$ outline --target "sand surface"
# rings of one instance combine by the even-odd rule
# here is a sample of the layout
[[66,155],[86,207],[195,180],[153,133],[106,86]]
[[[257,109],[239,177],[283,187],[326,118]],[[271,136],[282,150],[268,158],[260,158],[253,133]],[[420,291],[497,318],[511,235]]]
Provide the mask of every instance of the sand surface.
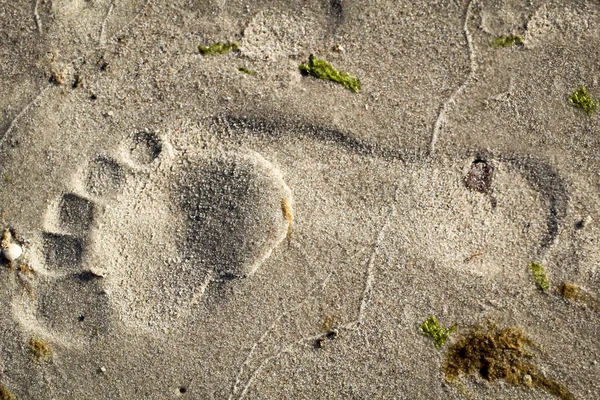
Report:
[[[569,96],[581,86],[600,99],[600,3],[590,0],[447,0],[425,1],[385,0],[171,0],[0,0],[0,195],[1,223],[24,254],[0,268],[0,398],[5,399],[595,399],[600,397],[600,113],[589,115],[569,103]],[[507,370],[519,379],[491,379],[481,367],[450,380],[445,366],[452,351],[475,329],[492,329],[516,328],[531,340],[526,361],[537,368],[522,374],[514,363]],[[361,79],[361,91],[299,73],[311,54]],[[433,314],[444,327],[457,327],[439,349],[419,328]],[[236,41],[240,48],[223,55],[201,55],[198,46]],[[530,262],[544,265],[550,286],[542,291],[531,273]],[[492,47],[489,42],[506,35],[519,35],[523,42],[509,47]],[[538,384],[537,376],[557,383],[563,392]]]

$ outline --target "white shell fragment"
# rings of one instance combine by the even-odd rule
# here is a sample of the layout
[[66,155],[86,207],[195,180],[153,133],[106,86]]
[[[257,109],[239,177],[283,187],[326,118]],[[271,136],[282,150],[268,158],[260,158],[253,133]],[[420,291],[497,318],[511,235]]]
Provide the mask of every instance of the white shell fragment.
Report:
[[9,230],[5,228],[3,235],[1,243],[2,255],[5,258],[9,261],[14,261],[22,255],[22,248],[17,244],[12,242],[12,236]]
[[21,247],[18,244],[14,243],[10,243],[6,248],[2,250],[2,255],[9,261],[13,261],[20,257],[21,256],[23,251]]

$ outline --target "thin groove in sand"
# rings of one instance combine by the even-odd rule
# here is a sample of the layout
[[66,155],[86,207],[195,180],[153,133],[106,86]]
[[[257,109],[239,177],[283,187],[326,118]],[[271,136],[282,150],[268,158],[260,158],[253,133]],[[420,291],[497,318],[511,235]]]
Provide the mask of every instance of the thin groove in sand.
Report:
[[41,18],[38,12],[38,8],[39,6],[40,0],[36,0],[33,13],[34,13],[34,17],[37,28],[39,33],[41,34],[43,33],[43,29],[42,22]]
[[106,27],[109,19],[114,9],[114,1],[111,1],[105,17],[101,25],[101,31],[100,29],[99,39],[98,43],[99,47],[104,47],[106,44]]
[[238,398],[238,400],[242,400],[244,398],[255,379],[260,372],[267,364],[269,362],[277,359],[283,354],[291,352],[296,346],[300,345],[304,342],[308,342],[316,340],[322,336],[321,334],[307,337],[304,337],[300,339],[276,353],[276,354],[270,357],[265,358],[258,367],[254,370],[243,389]]
[[9,126],[3,135],[0,139],[0,147],[2,146],[7,138],[18,122],[29,109],[42,98],[46,91],[52,87],[52,84],[47,84],[36,97],[21,110],[15,117],[11,122]]
[[371,293],[375,279],[374,274],[375,259],[379,253],[380,246],[385,236],[385,232],[389,226],[391,219],[396,215],[396,209],[393,205],[387,214],[386,220],[379,232],[373,247],[367,266],[367,276],[365,280],[365,287],[362,298],[357,319],[354,324],[358,328],[364,319],[364,314],[369,302]]
[[434,154],[437,142],[441,131],[446,122],[446,115],[451,105],[455,103],[458,96],[460,96],[465,89],[475,77],[475,73],[477,68],[477,64],[475,58],[475,50],[472,36],[469,30],[469,19],[471,15],[471,9],[473,4],[473,0],[470,0],[466,8],[463,30],[468,45],[470,64],[470,70],[469,74],[465,80],[443,104],[439,112],[438,117],[435,123],[430,143],[429,150],[430,155]]

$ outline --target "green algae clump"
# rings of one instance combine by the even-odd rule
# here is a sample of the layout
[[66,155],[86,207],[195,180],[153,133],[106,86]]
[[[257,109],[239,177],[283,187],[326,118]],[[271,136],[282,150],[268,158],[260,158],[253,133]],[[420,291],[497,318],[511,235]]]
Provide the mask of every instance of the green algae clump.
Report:
[[450,335],[456,330],[457,326],[455,325],[449,328],[444,328],[438,321],[435,316],[431,315],[427,320],[423,322],[419,328],[420,332],[424,335],[429,337],[433,339],[436,348],[439,349],[443,346]]
[[52,356],[52,350],[50,346],[43,340],[39,338],[31,338],[29,345],[29,349],[31,353],[33,360],[37,362],[42,362],[50,360]]
[[538,287],[543,291],[549,289],[549,280],[546,272],[544,267],[540,263],[531,262],[529,266]]
[[495,48],[502,47],[510,47],[514,45],[522,45],[523,43],[522,36],[516,35],[510,35],[508,36],[501,36],[497,38],[490,41],[490,46]]
[[585,87],[581,87],[568,98],[570,103],[586,112],[588,115],[592,115],[596,110],[598,106],[599,102],[597,99],[592,98],[588,91]]
[[202,55],[218,55],[225,54],[231,51],[238,50],[239,48],[239,44],[234,42],[229,42],[227,43],[219,43],[209,46],[198,46],[199,50]]
[[600,311],[600,300],[585,291],[577,285],[572,283],[567,283],[565,282],[558,287],[558,292],[562,295],[564,299],[572,303],[577,303],[585,305],[589,307],[595,311]]
[[240,72],[245,73],[243,74],[253,75],[257,75],[257,72],[249,69],[245,67],[239,67],[238,70]]
[[575,400],[574,395],[563,385],[558,382],[544,376],[531,361],[535,355],[528,349],[538,347],[520,328],[508,327],[500,329],[493,326],[486,330],[476,329],[461,338],[448,349],[445,362],[442,368],[447,382],[455,382],[462,375],[477,375],[489,382],[503,380],[515,386],[520,385],[540,389],[560,399],[567,400]]
[[311,54],[309,57],[308,63],[299,65],[299,68],[302,73],[310,75],[319,79],[328,80],[342,84],[347,88],[356,93],[358,93],[360,89],[360,80],[356,77],[348,73],[335,69],[331,64],[324,60],[318,59]]
[[566,300],[575,301],[579,300],[581,297],[581,289],[577,285],[569,283],[564,283],[559,287],[559,291]]

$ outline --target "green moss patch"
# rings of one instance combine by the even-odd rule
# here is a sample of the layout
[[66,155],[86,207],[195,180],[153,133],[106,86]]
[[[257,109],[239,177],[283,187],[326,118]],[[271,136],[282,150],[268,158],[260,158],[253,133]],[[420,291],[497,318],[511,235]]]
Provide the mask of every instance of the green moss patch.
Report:
[[592,98],[588,91],[585,87],[581,87],[568,98],[570,103],[586,112],[588,115],[592,115],[596,110],[600,101],[597,99]]
[[549,280],[546,272],[544,267],[540,263],[530,262],[529,266],[533,276],[538,287],[543,291],[547,290],[549,287]]
[[239,44],[234,42],[229,42],[227,43],[219,43],[209,46],[198,46],[199,50],[202,55],[219,55],[229,53],[230,51],[239,50]]
[[510,35],[508,36],[501,36],[490,41],[490,46],[495,48],[502,47],[510,47],[514,45],[521,45],[523,44],[523,40],[522,36],[516,35]]
[[9,391],[6,387],[1,384],[0,385],[0,400],[17,400],[17,397]]
[[453,325],[454,326],[448,328],[444,328],[438,321],[435,316],[431,315],[427,320],[423,322],[419,328],[420,332],[424,335],[429,337],[433,339],[436,348],[439,349],[443,346],[450,335],[456,330],[457,326]]
[[342,84],[347,88],[356,93],[358,93],[361,87],[359,79],[355,76],[345,72],[335,69],[331,64],[324,60],[318,59],[311,54],[307,63],[299,65],[299,68],[302,73],[310,75],[319,79],[328,80]]

